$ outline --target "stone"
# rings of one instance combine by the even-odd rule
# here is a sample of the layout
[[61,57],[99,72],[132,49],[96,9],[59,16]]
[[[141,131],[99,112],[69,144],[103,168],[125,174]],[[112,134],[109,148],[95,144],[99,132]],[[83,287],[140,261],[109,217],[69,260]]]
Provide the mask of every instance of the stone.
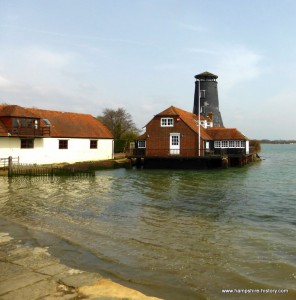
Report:
[[92,273],[82,273],[78,274],[72,275],[67,275],[61,278],[60,277],[60,281],[64,283],[66,285],[71,287],[78,288],[87,285],[91,285],[101,278],[102,277],[98,274]]
[[0,282],[0,295],[28,286],[40,281],[48,279],[48,276],[34,273],[32,272],[27,272],[17,276],[16,276],[10,279],[5,280]]
[[39,269],[46,266],[52,265],[58,262],[58,260],[51,257],[46,256],[48,255],[36,254],[34,256],[34,252],[33,255],[18,260],[14,260],[14,263],[29,268],[33,270]]
[[41,281],[36,283],[16,290],[14,290],[6,294],[1,296],[1,300],[12,300],[38,299],[45,296],[49,295],[55,292],[57,284],[52,280],[43,280]]
[[48,275],[53,276],[59,274],[63,274],[69,270],[70,268],[67,267],[67,266],[59,264],[60,263],[55,263],[55,264],[47,266],[37,269],[35,270],[39,273]]
[[1,269],[0,276],[0,282],[14,277],[26,273],[27,271],[24,267],[10,263],[11,262],[0,262],[0,271]]

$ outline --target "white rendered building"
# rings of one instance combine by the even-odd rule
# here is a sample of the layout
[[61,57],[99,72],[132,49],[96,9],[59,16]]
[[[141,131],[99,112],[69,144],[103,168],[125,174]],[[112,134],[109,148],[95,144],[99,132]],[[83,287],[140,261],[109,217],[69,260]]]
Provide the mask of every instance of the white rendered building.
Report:
[[25,108],[15,105],[0,105],[0,158],[7,158],[10,156],[14,158],[18,157],[20,163],[42,164],[61,163],[68,163],[112,159],[114,151],[114,141],[111,132],[99,120],[88,114],[84,114],[45,110],[33,108]]

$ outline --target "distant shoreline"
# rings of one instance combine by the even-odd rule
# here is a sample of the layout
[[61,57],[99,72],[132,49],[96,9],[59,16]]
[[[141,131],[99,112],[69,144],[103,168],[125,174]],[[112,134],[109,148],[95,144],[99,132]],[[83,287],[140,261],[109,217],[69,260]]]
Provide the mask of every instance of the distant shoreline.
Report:
[[261,140],[257,140],[262,144],[296,144],[296,140],[270,140],[265,139]]

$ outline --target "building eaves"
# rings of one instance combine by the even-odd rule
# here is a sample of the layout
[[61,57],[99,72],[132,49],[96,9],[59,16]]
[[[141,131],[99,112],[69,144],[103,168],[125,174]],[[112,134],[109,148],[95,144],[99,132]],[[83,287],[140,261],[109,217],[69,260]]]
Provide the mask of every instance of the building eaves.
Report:
[[248,138],[235,128],[231,128],[215,127],[211,127],[213,128],[208,128],[206,129],[207,133],[211,136],[213,140],[248,140]]

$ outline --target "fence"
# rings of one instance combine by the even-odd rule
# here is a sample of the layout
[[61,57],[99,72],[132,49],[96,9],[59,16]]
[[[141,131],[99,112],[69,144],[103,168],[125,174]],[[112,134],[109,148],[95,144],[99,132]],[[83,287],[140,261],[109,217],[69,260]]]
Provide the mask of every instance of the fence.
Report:
[[[177,155],[180,157],[196,157],[200,156],[215,157],[220,156],[218,157],[231,156],[239,156],[246,155],[246,148],[216,148],[212,150],[206,149],[200,149],[200,152],[197,148],[191,149],[182,148],[178,149],[160,149],[154,148],[150,149],[142,148],[134,148],[129,150],[126,154],[129,157],[168,157]],[[253,149],[254,148],[250,147],[250,152],[248,153],[253,153]]]
[[53,166],[52,165],[48,166],[33,165],[21,164],[13,164],[12,169],[11,167],[11,172],[9,172],[9,176],[57,176],[84,175],[88,175],[93,174],[93,171],[87,170],[83,170],[72,168],[68,168]]
[[8,176],[12,177],[13,176],[60,176],[64,175],[68,176],[75,175],[91,175],[95,173],[91,170],[66,167],[61,167],[53,165],[47,165],[45,166],[33,164],[21,164],[19,161],[19,157],[16,158],[10,157],[6,158],[1,158],[0,165],[4,170],[8,170]]
[[[9,160],[10,158],[0,158],[0,168],[4,168],[2,169],[7,170],[9,167]],[[11,162],[11,163],[15,164],[19,164],[19,157],[11,157]]]

